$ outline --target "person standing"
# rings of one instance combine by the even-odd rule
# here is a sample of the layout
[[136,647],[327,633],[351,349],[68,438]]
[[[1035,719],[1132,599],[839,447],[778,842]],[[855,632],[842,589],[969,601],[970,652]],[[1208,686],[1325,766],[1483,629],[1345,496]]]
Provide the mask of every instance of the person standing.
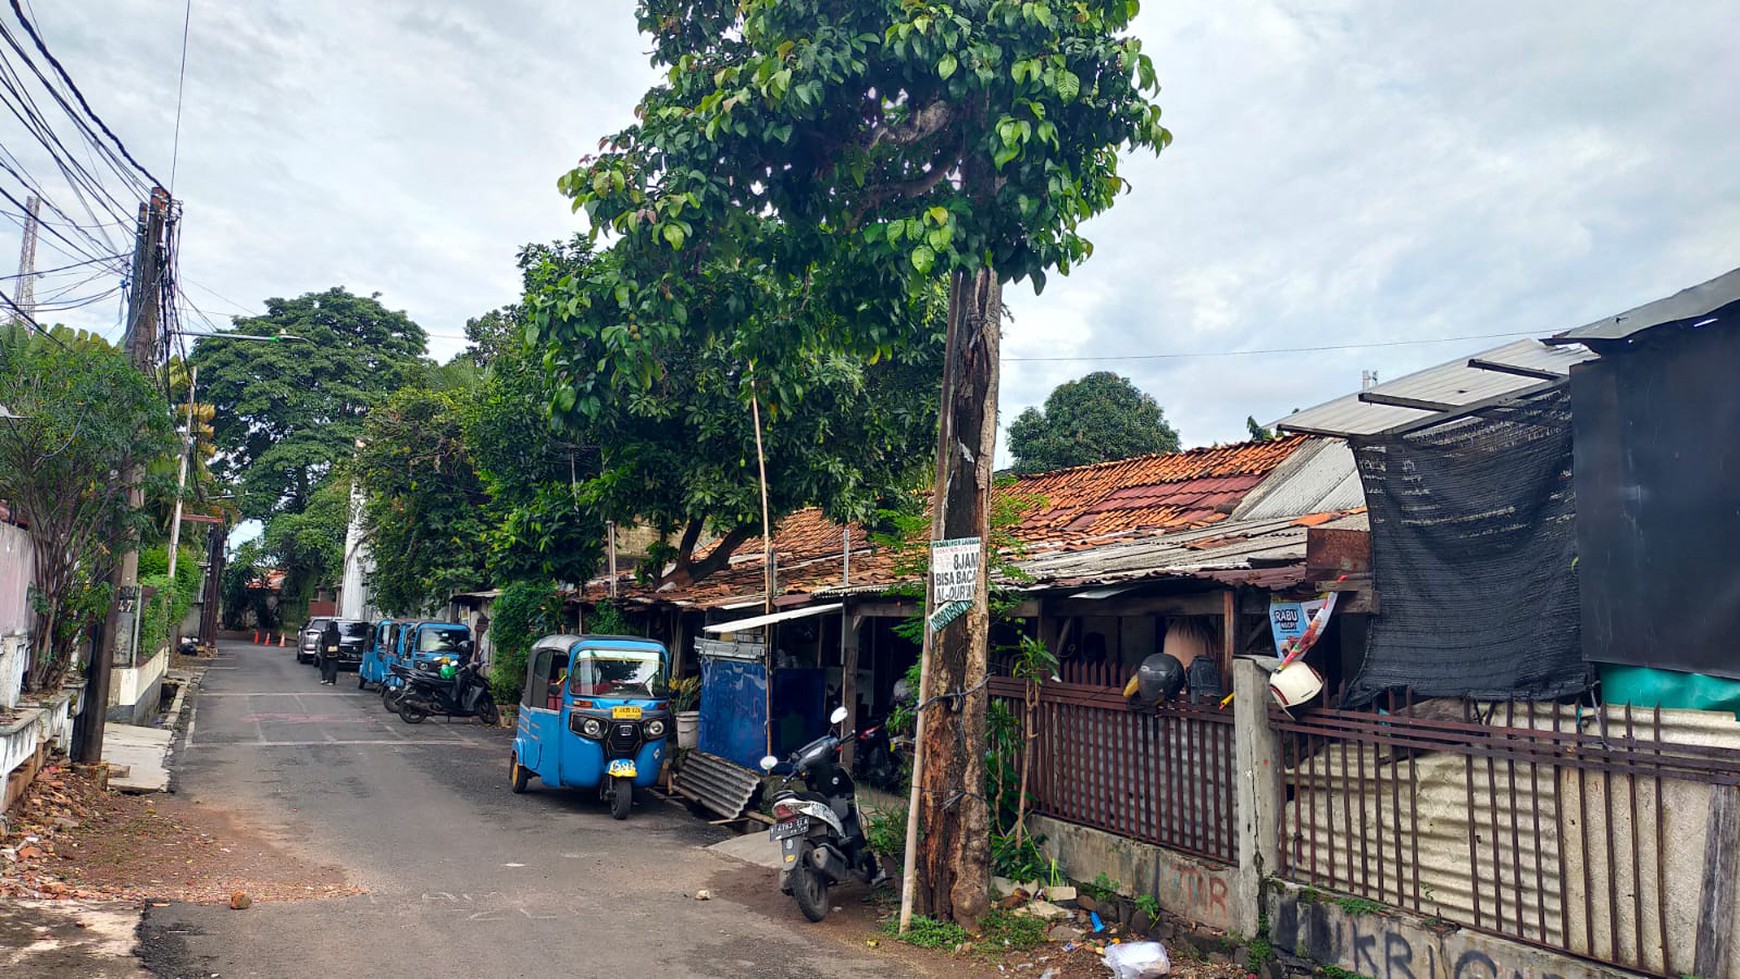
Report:
[[328,620],[321,635],[319,653],[322,677],[321,684],[335,686],[338,666],[337,659],[338,648],[340,644],[340,632],[335,620]]

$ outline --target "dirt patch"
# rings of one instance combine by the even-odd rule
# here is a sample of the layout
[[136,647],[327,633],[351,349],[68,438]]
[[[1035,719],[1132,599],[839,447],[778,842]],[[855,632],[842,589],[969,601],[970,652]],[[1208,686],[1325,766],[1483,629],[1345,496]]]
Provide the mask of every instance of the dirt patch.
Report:
[[[709,882],[713,898],[728,900],[773,919],[787,921],[791,927],[857,952],[887,958],[892,963],[937,979],[1040,979],[1049,972],[1051,979],[1108,979],[1110,972],[1100,961],[1101,947],[1087,941],[1071,947],[1049,942],[1031,949],[1002,949],[977,943],[967,951],[914,947],[891,937],[887,924],[898,912],[898,894],[888,887],[870,894],[856,885],[831,892],[832,910],[821,923],[807,923],[791,898],[781,893],[775,881],[776,871],[746,864],[717,872]],[[1194,949],[1183,947],[1173,953],[1172,975],[1192,979],[1246,979],[1251,973],[1238,967],[1201,961]]]
[[169,795],[132,796],[99,789],[87,776],[63,767],[46,768],[12,815],[13,832],[0,843],[0,897],[114,899],[227,903],[238,890],[254,901],[277,901],[346,896],[356,893],[341,870],[306,861],[236,820],[231,814]]

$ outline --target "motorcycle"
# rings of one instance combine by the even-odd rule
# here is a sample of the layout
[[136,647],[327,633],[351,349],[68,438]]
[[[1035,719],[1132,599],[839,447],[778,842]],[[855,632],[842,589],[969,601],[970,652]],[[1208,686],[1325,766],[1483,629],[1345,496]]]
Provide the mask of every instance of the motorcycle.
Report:
[[[771,800],[775,821],[769,836],[781,845],[783,867],[780,877],[781,892],[792,896],[807,920],[821,922],[829,910],[828,888],[854,878],[873,888],[884,882],[887,876],[865,838],[851,776],[831,758],[841,745],[841,738],[832,732],[795,751],[785,763],[786,775]],[[773,775],[781,763],[771,754],[760,761],[763,771]],[[837,727],[848,715],[843,707],[835,709],[830,720]],[[790,788],[793,779],[802,779],[807,787],[801,791]]]
[[852,775],[856,780],[887,791],[894,791],[902,786],[903,762],[902,751],[909,745],[909,738],[892,738],[885,719],[873,723],[857,733]]
[[493,726],[499,723],[500,715],[486,680],[479,676],[476,664],[467,663],[454,670],[450,677],[443,672],[407,671],[404,690],[397,699],[397,713],[406,724],[417,724],[434,713],[452,717],[476,717],[486,725]]

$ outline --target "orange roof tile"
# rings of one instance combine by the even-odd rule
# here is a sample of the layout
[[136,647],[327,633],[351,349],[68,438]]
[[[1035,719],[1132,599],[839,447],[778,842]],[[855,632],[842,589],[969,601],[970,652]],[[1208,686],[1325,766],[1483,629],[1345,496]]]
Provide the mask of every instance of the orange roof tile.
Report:
[[1097,536],[1120,531],[1183,528],[1205,525],[1225,518],[1251,490],[1307,440],[1305,435],[1145,456],[1019,477],[1009,493],[1040,497],[1043,502],[1018,526],[1017,535],[1029,543],[1063,536]]

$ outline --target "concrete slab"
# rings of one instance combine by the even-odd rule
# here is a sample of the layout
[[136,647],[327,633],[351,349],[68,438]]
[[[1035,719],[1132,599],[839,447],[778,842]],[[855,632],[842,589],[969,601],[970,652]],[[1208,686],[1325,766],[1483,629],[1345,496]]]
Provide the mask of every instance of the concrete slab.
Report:
[[763,830],[734,838],[708,847],[710,851],[754,865],[776,870],[783,866],[780,846],[771,840],[767,831]]
[[5,974],[53,979],[146,979],[149,975],[133,955],[142,910],[136,902],[58,901],[0,901],[0,967]]
[[174,735],[173,730],[112,724],[106,725],[102,757],[105,762],[129,769],[125,776],[111,777],[109,785],[122,792],[139,793],[168,791],[169,775],[167,758]]

